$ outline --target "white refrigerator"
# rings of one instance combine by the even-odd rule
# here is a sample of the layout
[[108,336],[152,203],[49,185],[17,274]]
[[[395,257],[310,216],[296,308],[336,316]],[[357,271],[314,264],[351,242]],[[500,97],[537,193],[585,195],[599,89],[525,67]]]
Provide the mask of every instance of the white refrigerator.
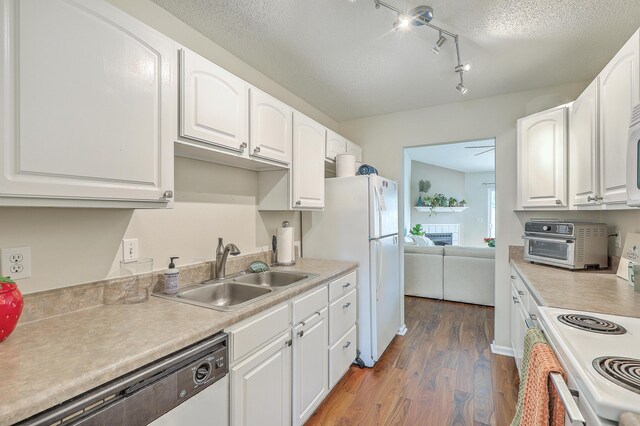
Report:
[[358,346],[360,357],[366,366],[371,367],[380,357],[395,335],[405,327],[401,312],[402,302],[399,263],[398,224],[398,182],[374,175],[325,179],[325,207],[323,211],[304,213],[303,218],[302,252],[304,257],[355,261],[359,262],[358,277]]

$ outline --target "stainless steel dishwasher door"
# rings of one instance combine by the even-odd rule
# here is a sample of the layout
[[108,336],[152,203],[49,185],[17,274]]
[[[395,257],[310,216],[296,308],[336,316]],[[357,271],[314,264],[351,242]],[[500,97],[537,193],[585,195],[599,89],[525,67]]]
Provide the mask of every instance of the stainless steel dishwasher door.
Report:
[[207,425],[216,426],[229,426],[229,376],[227,375],[154,421],[149,426],[203,426]]

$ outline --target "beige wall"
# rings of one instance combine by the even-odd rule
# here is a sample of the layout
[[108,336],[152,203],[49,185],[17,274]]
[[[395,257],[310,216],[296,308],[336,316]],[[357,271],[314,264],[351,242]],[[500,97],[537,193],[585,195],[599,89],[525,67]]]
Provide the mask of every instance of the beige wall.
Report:
[[[30,246],[32,250],[32,278],[18,281],[22,292],[29,293],[103,279],[118,273],[121,239],[126,238],[139,238],[140,257],[153,257],[156,269],[166,269],[169,256],[180,256],[178,266],[213,259],[218,235],[236,243],[244,253],[252,252],[270,244],[270,237],[281,222],[286,219],[299,229],[299,215],[291,212],[257,212],[257,173],[198,161],[176,158],[175,208],[168,210],[0,208],[0,247]],[[337,123],[324,113],[316,109],[188,26],[149,0],[108,0],[113,4],[185,46],[202,55],[330,128],[337,129]]]
[[175,192],[176,198],[173,209],[160,210],[87,209],[33,208],[0,208],[0,233],[1,247],[30,246],[32,255],[32,278],[18,281],[22,292],[30,293],[118,276],[121,253],[121,239],[138,237],[140,256],[154,258],[154,270],[167,268],[168,256],[179,256],[178,266],[214,259],[218,237],[224,237],[225,242],[235,242],[243,253],[255,252],[270,246],[271,236],[284,219],[296,226],[296,240],[299,241],[299,212],[258,212],[257,207],[257,172],[177,157],[176,162]]
[[459,213],[441,213],[433,214],[429,212],[418,212],[413,208],[416,204],[418,196],[418,183],[421,179],[428,180],[433,184],[427,196],[432,196],[437,193],[441,193],[448,197],[453,197],[459,200],[465,199],[465,174],[458,171],[416,161],[411,161],[411,222],[408,228],[418,223],[447,224],[462,224],[462,215]]
[[496,285],[496,330],[495,343],[501,346],[509,346],[509,286],[508,245],[513,244],[521,245],[522,222],[530,215],[513,213],[516,201],[516,119],[575,99],[586,86],[587,81],[561,86],[456,103],[380,116],[364,118],[340,123],[340,132],[363,147],[364,161],[375,166],[381,175],[401,181],[403,177],[404,147],[461,141],[496,138],[496,162],[497,218]]

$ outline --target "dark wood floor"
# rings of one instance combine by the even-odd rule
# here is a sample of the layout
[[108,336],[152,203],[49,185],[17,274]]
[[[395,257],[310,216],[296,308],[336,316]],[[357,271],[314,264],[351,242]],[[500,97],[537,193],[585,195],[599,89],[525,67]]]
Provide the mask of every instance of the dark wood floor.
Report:
[[375,367],[371,369],[363,369],[353,366],[308,421],[306,425],[499,425],[509,425],[514,414],[517,397],[518,376],[513,358],[490,354],[490,350],[494,329],[493,308],[412,297],[405,297],[406,324],[409,331],[405,336],[396,336]]

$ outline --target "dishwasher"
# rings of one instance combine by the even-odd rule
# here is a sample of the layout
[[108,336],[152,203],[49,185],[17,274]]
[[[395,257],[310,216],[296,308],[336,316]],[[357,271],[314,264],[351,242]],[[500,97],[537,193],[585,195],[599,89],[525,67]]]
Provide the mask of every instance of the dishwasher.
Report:
[[79,396],[23,421],[18,425],[65,425],[99,426],[114,425],[139,426],[143,425],[164,426],[203,425],[228,426],[229,422],[228,334],[220,333],[163,358]]

